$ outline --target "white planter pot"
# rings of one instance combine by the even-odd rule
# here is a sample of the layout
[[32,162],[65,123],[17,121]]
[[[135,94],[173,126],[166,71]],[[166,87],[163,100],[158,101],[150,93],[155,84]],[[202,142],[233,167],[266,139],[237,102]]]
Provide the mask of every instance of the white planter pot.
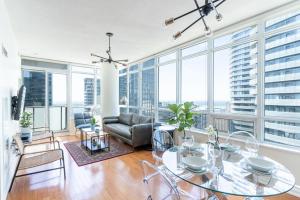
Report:
[[32,140],[32,129],[28,127],[24,128],[26,127],[21,127],[20,129],[21,135],[21,139],[26,142],[31,142]]

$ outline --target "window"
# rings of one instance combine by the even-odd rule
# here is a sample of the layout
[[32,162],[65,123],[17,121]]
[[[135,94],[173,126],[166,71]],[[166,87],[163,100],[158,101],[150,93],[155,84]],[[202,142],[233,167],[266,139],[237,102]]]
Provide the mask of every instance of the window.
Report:
[[129,76],[129,106],[138,106],[138,74],[137,72],[135,73],[130,73]]
[[73,73],[72,76],[72,105],[73,107],[80,106],[80,107],[85,106],[92,106],[94,103],[94,75],[85,74]]
[[197,110],[206,110],[207,108],[207,71],[206,69],[207,57],[208,56],[204,55],[202,56],[198,56],[193,58],[185,59],[182,62],[182,102],[190,101],[194,102],[195,105],[197,105]]
[[45,73],[43,72],[38,72],[28,71],[23,70],[23,84],[25,85],[26,89],[25,105],[26,107],[31,106],[45,106],[45,94],[46,88],[45,83],[46,85]]
[[257,46],[256,42],[252,42],[234,46],[223,50],[217,51],[214,54],[214,110],[217,112],[225,112],[243,114],[256,114],[256,85],[257,77],[256,73],[257,69]]
[[218,47],[231,43],[233,43],[239,40],[248,38],[252,36],[257,33],[257,27],[255,24],[254,26],[248,27],[234,33],[219,37],[214,40],[214,47]]
[[169,54],[159,57],[159,64],[168,62],[176,59],[176,52],[172,52],[174,53]]
[[[173,115],[167,108],[170,103],[181,103],[192,100],[198,107],[197,114],[194,118],[196,122],[193,128],[204,129],[210,123],[216,126],[220,132],[227,134],[232,132],[241,130],[250,132],[258,139],[278,143],[300,146],[300,27],[300,16],[299,7],[295,8],[295,12],[290,12],[275,18],[263,19],[265,15],[258,18],[258,23],[247,27],[241,27],[235,32],[216,37],[206,38],[207,40],[200,43],[196,41],[176,48],[171,52],[163,52],[161,56],[147,60],[130,67],[127,73],[126,69],[120,70],[120,81],[126,85],[120,84],[120,94],[124,86],[124,95],[130,94],[129,102],[120,107],[121,112],[129,112],[138,113],[149,116],[155,116],[157,121],[165,122]],[[258,25],[265,24],[265,29],[258,29]],[[153,114],[150,109],[153,105],[156,109]],[[259,112],[258,108],[263,109],[263,112]],[[129,93],[126,84],[129,84]]]
[[300,123],[291,122],[283,121],[270,120],[266,120],[265,123],[265,140],[268,141],[275,142],[283,144],[287,144],[296,146],[300,146]]
[[265,43],[265,115],[268,116],[293,117],[300,117],[300,29],[290,30],[292,31],[285,32],[266,38]]
[[159,66],[159,108],[167,108],[168,104],[176,103],[176,63],[170,63],[172,64],[162,65],[164,66]]
[[207,42],[202,42],[204,43],[197,44],[183,49],[182,52],[182,57],[183,57],[197,53],[207,50]]
[[289,13],[281,16],[274,19],[269,20],[265,23],[266,27],[265,28],[266,32],[272,31],[289,25],[293,25],[299,23],[300,21],[300,12],[298,11],[290,13]]
[[128,101],[127,94],[127,74],[126,72],[128,71],[125,71],[125,73],[120,75],[119,78],[119,105],[127,105]]
[[141,103],[142,108],[146,108],[151,110],[154,105],[154,101],[155,93],[154,95],[155,87],[155,83],[154,85],[155,79],[154,59],[151,59],[151,60],[144,62],[142,66],[143,69],[142,74],[142,105]]

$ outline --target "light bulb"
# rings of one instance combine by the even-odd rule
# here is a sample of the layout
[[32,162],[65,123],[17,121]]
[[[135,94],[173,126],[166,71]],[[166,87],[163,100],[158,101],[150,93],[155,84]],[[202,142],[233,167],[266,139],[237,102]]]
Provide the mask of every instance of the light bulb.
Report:
[[210,28],[207,26],[206,26],[204,30],[206,38],[207,37],[208,37],[212,36],[212,32]]
[[173,36],[173,37],[175,40],[181,36],[181,32],[180,31],[178,32],[174,35]]
[[167,26],[174,23],[174,18],[170,18],[166,20],[165,21],[165,25]]
[[216,16],[216,20],[219,21],[221,21],[223,17],[219,12]]

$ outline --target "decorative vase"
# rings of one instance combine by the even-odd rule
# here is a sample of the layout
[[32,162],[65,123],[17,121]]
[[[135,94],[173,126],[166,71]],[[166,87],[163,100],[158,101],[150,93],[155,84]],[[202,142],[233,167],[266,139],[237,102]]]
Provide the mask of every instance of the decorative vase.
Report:
[[91,130],[94,131],[95,131],[95,124],[92,124],[91,126]]
[[208,134],[208,143],[213,144],[217,143],[216,142],[216,136],[213,132],[213,134]]
[[28,127],[21,127],[20,133],[21,131],[21,136],[20,136],[22,141],[25,142],[31,142],[32,140],[32,129]]

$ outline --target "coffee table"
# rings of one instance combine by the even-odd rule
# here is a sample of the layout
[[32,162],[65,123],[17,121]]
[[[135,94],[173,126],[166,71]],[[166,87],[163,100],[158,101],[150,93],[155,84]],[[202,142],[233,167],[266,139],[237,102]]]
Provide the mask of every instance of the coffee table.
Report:
[[93,131],[91,128],[83,128],[80,130],[81,146],[91,153],[91,155],[96,152],[110,151],[110,134],[106,132],[101,131],[100,128],[96,127]]

